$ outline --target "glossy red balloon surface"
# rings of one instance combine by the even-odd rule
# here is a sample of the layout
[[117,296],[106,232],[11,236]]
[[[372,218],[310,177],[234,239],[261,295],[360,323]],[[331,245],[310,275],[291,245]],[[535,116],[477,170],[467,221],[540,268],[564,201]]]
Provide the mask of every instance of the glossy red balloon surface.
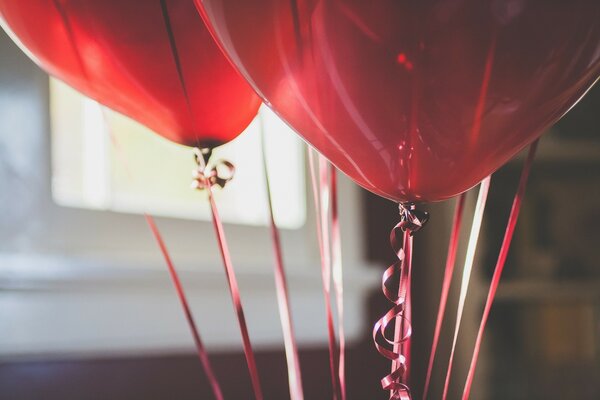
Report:
[[585,92],[600,75],[600,1],[592,0],[196,0],[229,57],[270,106],[310,143],[359,184],[380,195],[398,201],[436,201],[453,196],[468,189],[502,165],[565,113]]
[[185,145],[215,145],[229,141],[242,132],[256,114],[260,101],[249,86],[224,57],[203,23],[191,0],[0,0],[0,20],[5,28],[43,69],[66,82],[90,97],[137,120],[169,139]]

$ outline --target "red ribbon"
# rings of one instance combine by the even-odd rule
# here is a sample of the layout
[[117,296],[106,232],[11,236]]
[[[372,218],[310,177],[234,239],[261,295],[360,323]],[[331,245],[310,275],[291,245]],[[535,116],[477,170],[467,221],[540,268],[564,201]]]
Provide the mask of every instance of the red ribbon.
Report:
[[269,224],[273,247],[275,261],[274,270],[275,280],[278,302],[281,323],[284,339],[288,372],[288,377],[291,400],[303,400],[304,398],[298,350],[294,331],[289,298],[289,293],[283,259],[282,250],[279,232],[274,217],[271,189],[266,154],[264,135],[264,130],[261,138],[263,167],[268,201],[269,219]]
[[[343,294],[343,276],[340,229],[338,207],[337,172],[334,166],[330,163],[322,155],[318,154],[318,167],[315,161],[313,151],[309,149],[309,158],[311,174],[311,180],[317,217],[317,230],[321,260],[322,276],[328,327],[329,341],[330,368],[333,390],[333,398],[345,400],[347,395],[345,373],[345,350],[346,344],[345,340]],[[337,346],[331,301],[331,283],[333,279],[338,326],[339,348]],[[317,172],[319,176],[317,183]]]
[[208,357],[208,354],[202,341],[181,282],[178,274],[169,252],[160,232],[152,216],[145,214],[145,218],[150,229],[158,245],[160,250],[164,257],[171,278],[191,332],[196,346],[198,356],[202,364],[212,389],[214,395],[217,400],[223,400],[223,395],[219,384]]
[[[407,370],[406,359],[401,352],[401,344],[408,340],[411,335],[412,328],[409,321],[405,321],[405,304],[408,287],[408,269],[406,265],[406,250],[410,253],[409,232],[404,232],[404,246],[399,245],[396,232],[401,228],[399,223],[392,231],[390,239],[394,250],[398,257],[399,261],[390,266],[383,274],[382,285],[382,290],[387,299],[395,305],[373,326],[373,339],[376,348],[381,355],[392,361],[392,371],[381,380],[383,389],[391,391],[392,397],[400,399],[405,398],[410,399],[410,393],[408,387],[400,381]],[[405,322],[397,326],[393,340],[386,337],[386,330],[389,324],[394,320]],[[397,293],[388,288],[389,281],[397,274],[399,275],[399,284]],[[392,345],[392,350],[388,349],[386,345]],[[380,344],[380,338],[384,340],[384,344]]]
[[[399,335],[399,333],[404,331],[406,321],[412,321],[412,259],[413,239],[411,235],[409,235],[409,242],[405,249],[406,265],[408,279],[406,295],[405,318],[400,320],[396,319],[395,335]],[[412,335],[400,345],[401,353],[405,356],[407,368],[402,378],[401,382],[407,384],[410,377]]]
[[455,327],[450,355],[446,374],[442,398],[444,400],[447,398],[456,347],[464,309],[470,279],[481,226],[490,186],[491,176],[489,176],[481,182],[470,235],[463,270],[457,311]]
[[531,145],[523,167],[517,191],[512,206],[503,240],[489,290],[483,314],[478,333],[472,358],[468,372],[462,399],[467,400],[469,397],[477,363],[481,344],[486,325],[505,264],[518,218],[528,179],[539,141],[539,138]]
[[[313,151],[309,149],[309,160],[316,215],[317,234],[321,259],[321,272],[326,314],[328,333],[328,341],[330,372],[331,376],[333,395],[334,400],[340,398],[338,367],[336,363],[338,349],[333,319],[333,314],[331,300],[331,247],[329,237],[328,222],[328,214],[330,197],[329,185],[327,177],[327,161],[323,158],[319,158],[319,167],[316,164]],[[319,181],[317,181],[317,168],[319,168]]]
[[[444,385],[442,399],[445,400],[448,392],[455,350],[463,312],[473,260],[474,253],[476,249],[481,221],[485,207],[490,181],[490,175],[482,181],[479,199],[475,212],[472,230],[464,268],[459,298],[457,317],[451,352]],[[480,133],[483,119],[483,115],[486,105],[490,80],[493,70],[495,59],[498,33],[497,29],[493,29],[491,40],[486,59],[478,100],[476,106],[471,133],[471,144],[474,144]]]
[[210,151],[202,150],[197,149],[195,156],[198,167],[195,176],[195,182],[194,187],[207,191],[211,210],[213,225],[218,243],[228,284],[231,297],[241,333],[244,351],[255,397],[258,400],[263,400],[262,390],[254,353],[251,343],[244,313],[238,284],[231,258],[222,223],[214,197],[212,189],[214,184],[218,184],[219,180],[223,180],[227,181],[231,179],[231,175],[224,178],[219,178],[219,166],[223,166],[230,170],[226,172],[231,173],[230,165],[223,162],[218,162],[210,168],[207,165],[211,155]]
[[[390,236],[391,246],[399,260],[387,268],[383,275],[382,282],[382,290],[387,299],[393,303],[393,307],[379,320],[375,323],[372,334],[375,347],[381,355],[392,361],[391,372],[382,379],[381,383],[384,390],[389,390],[391,399],[411,400],[410,390],[407,384],[409,342],[412,332],[410,320],[408,301],[410,293],[410,283],[412,264],[413,233],[421,229],[428,219],[428,214],[414,210],[414,206],[407,207],[400,205],[402,220],[392,230]],[[394,340],[387,338],[386,329],[395,320]],[[395,275],[398,275],[399,280],[397,292],[389,288],[390,282]],[[399,239],[399,235],[403,235],[403,242],[401,246]]]
[[459,198],[456,205],[451,232],[443,281],[442,289],[433,338],[423,394],[423,400],[426,400],[428,393],[435,357],[440,336],[453,274],[461,228],[462,217],[466,197],[466,193],[462,193]]
[[343,294],[343,275],[341,245],[341,237],[338,211],[337,171],[333,165],[329,163],[330,173],[331,199],[331,229],[332,263],[333,281],[336,300],[338,324],[339,350],[338,375],[340,384],[341,399],[346,400],[345,360],[345,350],[346,344],[345,340],[344,319]]
[[[152,233],[163,256],[168,269],[169,275],[174,286],[188,325],[194,341],[198,357],[203,367],[216,400],[223,400],[223,394],[209,359],[208,353],[203,343],[186,295],[178,273],[158,227],[153,217],[146,213],[144,215],[147,223]],[[104,107],[102,107],[102,112],[105,124],[107,128],[112,145],[129,181],[133,182],[134,178],[127,158],[115,134],[110,128],[109,120]]]

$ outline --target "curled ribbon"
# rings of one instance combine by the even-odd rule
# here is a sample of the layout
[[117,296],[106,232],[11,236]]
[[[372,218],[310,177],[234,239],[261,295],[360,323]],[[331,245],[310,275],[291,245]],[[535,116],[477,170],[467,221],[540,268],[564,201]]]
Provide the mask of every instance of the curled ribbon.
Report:
[[[387,268],[383,275],[382,282],[382,291],[387,298],[394,306],[380,319],[375,324],[373,330],[373,339],[375,347],[380,354],[393,362],[392,371],[381,380],[382,388],[391,392],[391,400],[411,400],[410,388],[403,382],[408,367],[406,355],[402,354],[402,344],[408,342],[412,334],[412,328],[410,322],[405,314],[407,305],[407,295],[410,283],[410,255],[405,254],[410,250],[412,235],[423,227],[429,218],[428,212],[416,210],[415,205],[400,205],[401,221],[391,230],[390,239],[391,245],[399,260]],[[402,323],[396,325],[400,332],[396,332],[394,339],[387,338],[386,331],[392,321],[400,319]],[[389,288],[392,279],[397,273],[399,277],[397,294]],[[402,234],[404,238],[401,245],[399,238]]]
[[[408,205],[399,205],[400,214],[402,218],[400,222],[396,227],[400,228],[411,235],[423,228],[429,219],[429,215],[427,211],[417,210],[414,204],[410,204]],[[394,244],[391,245],[394,247]]]
[[224,188],[233,178],[235,174],[235,167],[231,162],[224,160],[217,160],[211,165],[209,165],[209,160],[212,154],[211,149],[202,149],[196,148],[194,151],[194,156],[197,166],[197,168],[193,170],[192,175],[194,180],[192,184],[192,189],[203,190],[210,186],[211,187],[217,186]]

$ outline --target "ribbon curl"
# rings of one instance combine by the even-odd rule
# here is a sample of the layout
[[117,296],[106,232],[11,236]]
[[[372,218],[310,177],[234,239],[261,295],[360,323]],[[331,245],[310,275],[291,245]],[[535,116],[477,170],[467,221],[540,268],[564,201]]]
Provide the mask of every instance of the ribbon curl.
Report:
[[192,171],[192,176],[194,180],[192,184],[192,189],[202,190],[211,187],[217,186],[224,188],[233,178],[235,174],[235,166],[230,162],[226,160],[217,160],[211,165],[208,164],[213,150],[194,148],[194,156],[197,166],[197,168]]
[[[390,243],[399,260],[387,268],[383,275],[382,282],[382,291],[387,298],[394,306],[380,319],[375,324],[373,330],[373,341],[378,352],[384,357],[392,361],[392,371],[381,380],[382,388],[390,391],[390,399],[397,400],[411,400],[410,389],[404,381],[408,370],[407,357],[403,354],[403,345],[409,341],[412,334],[412,327],[407,315],[407,300],[410,283],[410,270],[412,243],[412,235],[423,227],[429,218],[428,212],[417,210],[414,204],[399,205],[401,220],[392,230],[390,236]],[[396,321],[396,330],[394,339],[387,338],[386,331],[392,321]],[[394,274],[399,276],[398,290],[396,294],[389,287]],[[403,242],[401,245],[399,235],[403,235]]]

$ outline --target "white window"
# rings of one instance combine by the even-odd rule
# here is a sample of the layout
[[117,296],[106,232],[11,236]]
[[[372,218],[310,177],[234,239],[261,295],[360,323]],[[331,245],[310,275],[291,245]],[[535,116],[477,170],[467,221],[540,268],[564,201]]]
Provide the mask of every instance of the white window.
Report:
[[[189,148],[169,142],[133,120],[106,109],[59,81],[52,79],[50,88],[52,167],[52,192],[55,202],[64,206],[132,213],[148,213],[160,216],[206,220],[210,218],[206,194],[191,190],[191,172],[194,167],[192,152]],[[291,129],[267,108],[263,107],[255,120],[236,140],[215,150],[213,157],[227,159],[236,166],[236,176],[225,189],[216,193],[221,216],[227,222],[246,225],[266,225],[268,212],[264,174],[262,164],[261,129],[264,129],[276,219],[281,227],[294,229],[302,226],[306,218],[306,202],[303,146]]]

